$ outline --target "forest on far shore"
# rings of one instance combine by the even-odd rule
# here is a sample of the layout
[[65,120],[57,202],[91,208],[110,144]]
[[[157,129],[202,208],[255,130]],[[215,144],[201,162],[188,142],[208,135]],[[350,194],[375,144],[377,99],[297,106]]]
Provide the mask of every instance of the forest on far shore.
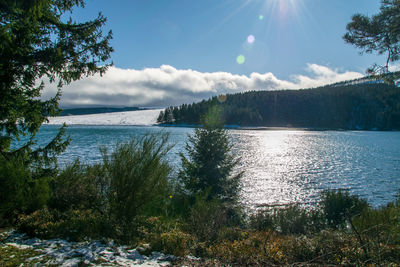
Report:
[[225,125],[279,127],[294,127],[322,129],[367,130],[400,130],[400,88],[380,82],[368,82],[355,84],[347,83],[330,85],[311,89],[268,91],[253,91],[241,93],[216,96],[198,103],[186,104],[176,107],[169,107],[159,113],[158,122],[162,124],[192,124],[196,125],[201,124],[202,118],[211,105],[219,105],[223,111],[223,118]]

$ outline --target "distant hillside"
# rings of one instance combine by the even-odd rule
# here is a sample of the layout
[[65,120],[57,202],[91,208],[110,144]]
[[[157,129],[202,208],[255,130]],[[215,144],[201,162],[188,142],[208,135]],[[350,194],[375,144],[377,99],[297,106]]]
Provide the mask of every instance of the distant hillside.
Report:
[[[379,84],[385,83],[384,78],[380,75],[372,75],[370,76],[366,76],[361,78],[350,80],[339,82],[338,82],[327,86],[330,87],[345,86],[349,85],[366,84]],[[399,77],[400,73],[400,71],[396,71],[398,72],[394,72],[387,74],[386,75],[386,80],[390,80],[391,77]],[[400,85],[399,80],[395,80],[397,86]]]
[[159,113],[162,109],[145,109],[143,110],[130,111],[122,112],[118,112],[106,113],[71,116],[66,116],[50,117],[47,124],[60,125],[65,123],[68,125],[140,125],[144,125],[148,126],[156,124],[156,120]]
[[123,112],[128,111],[132,111],[141,110],[141,108],[137,107],[125,107],[121,108],[101,107],[97,107],[95,108],[81,108],[65,109],[61,112],[59,116],[83,115],[97,114],[106,113]]
[[178,107],[170,107],[161,112],[158,118],[158,123],[171,124],[200,124],[201,119],[211,105],[220,105],[223,111],[223,118],[226,125],[276,127],[293,127],[327,129],[384,130],[400,130],[400,88],[377,82],[371,83],[366,80],[353,84],[351,82],[326,86],[313,89],[268,91],[256,91],[227,95],[226,100],[222,102],[216,97],[196,103],[182,105]]

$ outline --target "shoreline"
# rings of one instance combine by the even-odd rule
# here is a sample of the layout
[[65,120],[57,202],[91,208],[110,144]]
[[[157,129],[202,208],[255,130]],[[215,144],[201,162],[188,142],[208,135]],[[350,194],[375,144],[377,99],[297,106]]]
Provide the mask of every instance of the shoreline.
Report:
[[[230,130],[246,130],[269,131],[357,131],[380,132],[399,132],[400,129],[395,129],[389,130],[373,128],[374,129],[356,129],[334,128],[329,128],[323,127],[319,128],[315,127],[302,127],[268,126],[251,126],[229,125],[224,125],[224,128]],[[164,127],[169,128],[167,127],[172,127],[181,128],[179,127],[188,128],[199,128],[203,125],[187,124],[153,124],[152,126]]]
[[[294,127],[272,126],[245,126],[229,125],[225,125],[224,128],[228,130],[243,130],[266,131],[327,131],[350,132],[400,132],[400,129],[384,130],[386,129],[354,129],[332,128],[325,128],[303,127]],[[67,125],[66,123],[67,127],[72,126],[79,126],[98,127],[102,126],[107,127],[149,127],[172,128],[201,128],[201,125],[187,124],[124,124],[96,124],[76,123],[72,123]],[[61,126],[64,124],[58,123],[45,123],[41,126]]]

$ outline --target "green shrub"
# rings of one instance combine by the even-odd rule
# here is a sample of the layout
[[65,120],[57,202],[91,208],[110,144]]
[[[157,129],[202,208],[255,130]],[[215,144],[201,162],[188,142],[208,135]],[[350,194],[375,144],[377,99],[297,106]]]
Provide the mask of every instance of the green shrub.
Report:
[[24,215],[22,214],[18,217],[17,228],[21,231],[31,236],[37,236],[42,238],[46,238],[53,237],[54,227],[54,222],[56,222],[58,216],[55,216],[53,212],[46,208],[39,210],[34,212],[28,215]]
[[246,229],[238,227],[226,227],[225,229],[224,227],[220,233],[219,240],[221,241],[226,240],[230,241],[241,240],[248,238],[249,234],[249,229]]
[[281,247],[282,252],[287,258],[288,262],[292,263],[297,262],[301,262],[305,265],[315,266],[328,265],[335,265],[360,266],[363,252],[358,245],[356,240],[353,235],[339,231],[325,230],[313,236],[311,235],[298,237],[288,236],[284,242],[282,242]]
[[182,223],[178,220],[174,218],[164,217],[157,217],[143,217],[139,224],[136,243],[143,247],[147,247],[144,252],[150,254],[151,251],[157,251],[178,256],[188,255],[190,247],[194,244],[194,237],[183,231]]
[[105,194],[109,205],[109,216],[118,224],[120,224],[125,234],[132,230],[132,224],[138,216],[148,216],[164,214],[171,190],[169,179],[171,168],[165,159],[165,156],[170,148],[167,144],[168,139],[168,135],[161,135],[159,140],[157,135],[147,135],[138,139],[132,139],[126,143],[121,143],[116,146],[115,151],[108,155],[103,149],[104,168],[108,183]]
[[364,251],[366,256],[366,259],[379,265],[383,265],[389,262],[400,262],[400,242],[400,207],[393,203],[391,203],[385,206],[375,209],[366,209],[358,216],[353,219],[352,224],[353,231]]
[[182,225],[180,221],[176,219],[172,219],[168,217],[157,216],[153,216],[147,217],[144,216],[139,219],[140,223],[140,227],[138,229],[138,235],[137,235],[139,242],[144,243],[154,243],[153,239],[154,240],[158,238],[157,236],[161,235],[163,233],[171,231],[174,229],[181,229]]
[[195,204],[191,207],[187,218],[186,219],[188,232],[194,234],[200,241],[211,242],[215,242],[218,238],[222,229],[228,226],[229,224],[227,211],[221,203],[217,200],[207,200],[206,197],[199,195],[196,199]]
[[273,214],[274,213],[269,210],[259,210],[254,213],[250,214],[248,224],[249,228],[254,230],[265,231],[274,229],[274,225]]
[[285,234],[306,234],[307,225],[309,224],[309,220],[307,212],[296,205],[292,205],[278,210],[276,210],[274,216],[274,223],[279,231]]
[[102,165],[89,166],[82,164],[79,160],[75,160],[72,164],[66,166],[55,179],[51,182],[52,195],[49,203],[50,207],[62,211],[78,209],[87,209],[100,210],[104,209],[104,196],[102,192],[105,190],[106,182],[105,180],[106,174]]
[[327,223],[329,227],[337,229],[344,228],[346,220],[351,220],[354,216],[362,213],[364,209],[368,208],[369,206],[366,200],[362,199],[355,195],[352,195],[347,191],[339,189],[340,190],[335,190],[325,191],[322,193],[320,205],[323,213],[325,217]]
[[177,256],[184,256],[190,253],[188,249],[190,247],[191,239],[192,239],[189,234],[185,233],[178,229],[173,229],[156,236],[158,237],[150,244],[152,249],[163,252],[163,253],[170,254]]
[[238,208],[226,205],[226,203],[222,203],[218,200],[214,199],[212,200],[208,200],[207,196],[199,195],[196,198],[194,205],[191,206],[185,219],[187,231],[197,237],[201,242],[214,243],[221,239],[221,236],[226,228],[243,226],[243,215],[240,207]]
[[96,239],[104,237],[112,237],[113,231],[112,226],[98,213],[88,210],[70,210],[61,212],[53,209],[51,210],[44,208],[45,209],[38,210],[28,215],[20,215],[18,220],[17,227],[20,231],[27,233],[28,235],[35,236],[42,238],[66,238],[75,241],[81,241],[87,238],[92,238]]
[[288,205],[288,206],[280,208],[275,207],[268,210],[260,210],[249,217],[249,227],[256,230],[272,230],[280,232],[284,234],[308,234],[315,233],[325,228],[323,217],[320,211],[316,209],[307,209],[298,205]]
[[28,213],[43,207],[47,202],[50,196],[49,178],[45,177],[32,178],[32,171],[27,167],[23,161],[17,158],[6,159],[0,156],[0,226],[11,223],[20,213]]
[[275,230],[277,230],[284,234],[307,234],[317,232],[323,228],[323,224],[321,218],[320,212],[317,210],[308,210],[298,205],[291,205],[284,208],[275,209],[273,217],[273,225],[275,226]]
[[147,135],[141,138],[132,139],[124,143],[119,143],[113,152],[108,155],[107,148],[102,148],[103,162],[95,165],[86,165],[77,160],[62,170],[52,183],[52,195],[51,208],[63,211],[71,209],[91,209],[101,211],[124,221],[131,221],[135,216],[159,214],[163,213],[171,192],[169,177],[171,168],[164,158],[170,148],[167,144],[168,135],[161,135],[160,142],[157,135]]
[[[44,209],[27,216],[20,216],[19,228],[34,235],[52,237],[61,236],[76,239],[87,237],[95,238],[104,236],[109,237],[125,242],[130,242],[135,239],[140,225],[146,217],[165,215],[167,206],[170,201],[171,188],[169,177],[171,169],[164,157],[170,148],[167,144],[168,135],[146,135],[137,139],[132,139],[125,143],[118,143],[113,153],[107,154],[107,149],[102,149],[103,162],[92,166],[82,164],[77,160],[69,165],[54,178],[51,184],[52,191],[51,202],[48,209]],[[25,174],[22,169],[21,173]]]
[[286,257],[287,257],[280,248],[282,244],[282,238],[278,237],[274,232],[257,231],[255,232],[246,233],[244,238],[242,238],[235,240],[223,240],[209,247],[208,254],[211,257],[216,258],[222,262],[227,263],[227,266],[269,266],[287,264]]

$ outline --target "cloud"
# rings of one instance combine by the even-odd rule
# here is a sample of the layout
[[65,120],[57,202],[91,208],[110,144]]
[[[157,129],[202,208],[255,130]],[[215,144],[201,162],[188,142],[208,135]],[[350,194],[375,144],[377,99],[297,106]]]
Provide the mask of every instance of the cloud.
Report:
[[394,64],[393,63],[389,65],[389,71],[394,72],[400,71],[400,64],[398,64],[398,63]]
[[[356,72],[339,72],[338,70],[315,64],[308,64],[306,70],[311,75],[293,75],[290,80],[280,80],[272,73],[252,73],[248,76],[244,75],[238,75],[226,72],[201,72],[189,69],[180,70],[168,65],[163,65],[158,68],[147,68],[140,70],[111,67],[102,77],[98,75],[87,77],[63,87],[60,104],[64,107],[81,106],[136,106],[159,107],[195,102],[219,94],[235,93],[252,90],[268,90],[291,89],[309,88],[350,79],[361,78],[363,74]],[[55,84],[50,84],[45,87],[42,98],[48,98],[55,95],[56,89]]]
[[294,79],[296,85],[300,86],[300,88],[310,88],[338,82],[348,80],[360,78],[364,76],[363,74],[356,72],[352,72],[348,71],[340,73],[337,69],[334,70],[327,67],[315,64],[308,64],[306,70],[313,75],[312,77],[301,75],[297,75],[293,76],[293,81]]

